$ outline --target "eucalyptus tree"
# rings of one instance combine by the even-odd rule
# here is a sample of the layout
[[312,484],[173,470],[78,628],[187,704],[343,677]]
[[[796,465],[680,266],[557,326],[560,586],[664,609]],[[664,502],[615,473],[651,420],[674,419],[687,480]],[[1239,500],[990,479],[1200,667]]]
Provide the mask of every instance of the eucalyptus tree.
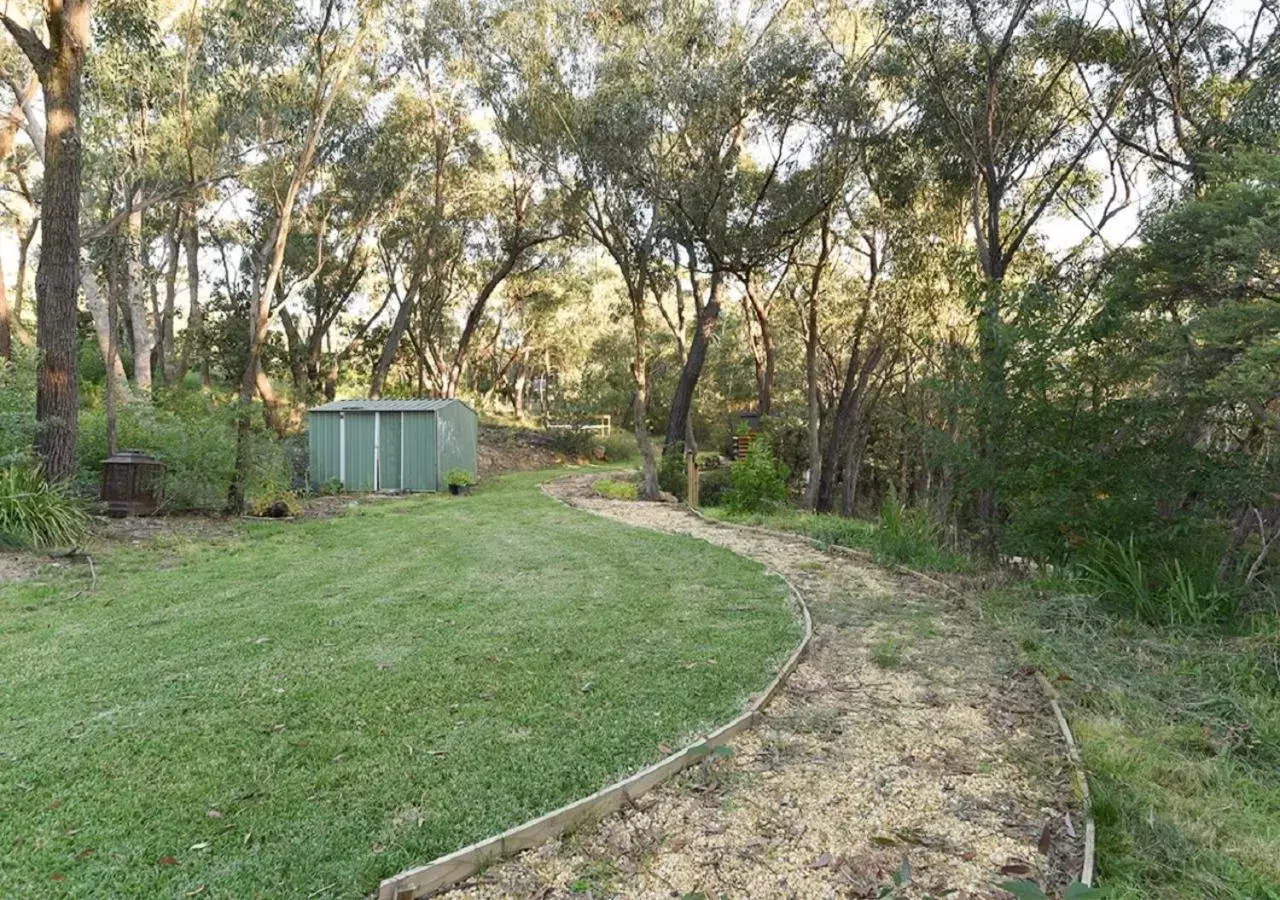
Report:
[[276,101],[263,112],[261,125],[274,129],[282,152],[262,162],[252,176],[263,233],[250,262],[251,281],[247,358],[240,382],[235,473],[228,491],[228,509],[243,510],[249,463],[250,407],[257,393],[269,390],[261,367],[262,351],[274,312],[278,307],[277,293],[284,266],[285,253],[300,198],[312,178],[316,157],[328,135],[328,119],[338,98],[350,87],[348,83],[368,48],[364,45],[380,9],[346,5],[336,0],[326,0],[317,10],[296,10],[296,22],[279,23],[277,5],[247,0],[245,11],[276,36],[292,32],[301,55],[296,66],[268,77],[269,99]]
[[887,9],[901,57],[902,81],[917,105],[917,126],[932,139],[940,156],[939,172],[966,189],[979,279],[974,296],[981,380],[977,419],[980,471],[976,502],[987,552],[995,554],[999,513],[997,486],[1000,469],[1000,422],[1006,402],[1007,348],[1005,283],[1045,217],[1063,210],[1064,197],[1070,192],[1088,193],[1094,186],[1089,162],[1134,80],[1148,63],[1135,59],[1122,77],[1113,77],[1114,45],[1109,17],[1112,3],[1077,3],[1073,0],[943,0],[929,5],[891,2]]
[[44,173],[41,203],[42,245],[36,280],[37,345],[40,355],[37,382],[36,413],[37,422],[36,451],[42,462],[47,480],[62,480],[74,475],[78,404],[76,318],[80,260],[80,203],[82,151],[80,108],[85,56],[90,38],[91,4],[86,0],[45,0],[43,7],[45,39],[30,26],[0,12],[0,21],[29,61],[41,85],[48,124],[44,139]]

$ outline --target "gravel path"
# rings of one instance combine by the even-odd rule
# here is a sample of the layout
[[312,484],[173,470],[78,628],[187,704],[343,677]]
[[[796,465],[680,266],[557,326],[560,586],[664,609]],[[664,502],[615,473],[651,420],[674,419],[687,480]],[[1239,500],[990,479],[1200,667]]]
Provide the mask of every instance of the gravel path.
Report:
[[819,551],[807,542],[704,522],[676,505],[609,501],[591,495],[593,476],[576,476],[549,484],[548,491],[572,505],[629,524],[692,536],[756,559],[790,579],[809,601],[816,628],[810,653],[770,708],[762,725],[735,741],[732,754],[686,773],[597,825],[498,865],[446,895],[454,900],[549,900],[568,897],[687,898],[1009,897],[996,886],[1003,880],[1029,877],[1058,889],[1078,870],[1080,820],[1071,796],[1065,759],[1054,722],[1031,676],[1010,669],[1011,650],[983,635],[972,613],[868,563]]

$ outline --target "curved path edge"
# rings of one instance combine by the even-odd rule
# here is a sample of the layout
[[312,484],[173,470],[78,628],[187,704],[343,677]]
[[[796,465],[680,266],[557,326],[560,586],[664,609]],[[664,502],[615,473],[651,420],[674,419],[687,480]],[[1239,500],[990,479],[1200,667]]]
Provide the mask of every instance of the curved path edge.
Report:
[[[785,585],[803,626],[801,640],[765,690],[752,697],[742,713],[730,721],[656,763],[594,793],[508,830],[417,867],[406,870],[381,882],[377,895],[378,900],[415,900],[455,884],[495,862],[539,845],[587,823],[604,818],[691,766],[700,762],[739,733],[752,727],[808,651],[812,637],[812,620],[807,604],[796,586],[784,576],[775,572]],[[553,495],[540,485],[543,494],[561,504],[594,515]]]

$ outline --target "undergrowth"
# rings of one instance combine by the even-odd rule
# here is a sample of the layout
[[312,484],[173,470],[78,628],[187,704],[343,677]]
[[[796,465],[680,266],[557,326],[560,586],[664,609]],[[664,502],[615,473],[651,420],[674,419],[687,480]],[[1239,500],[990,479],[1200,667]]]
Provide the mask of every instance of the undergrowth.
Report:
[[1068,713],[1081,748],[1095,798],[1100,878],[1114,900],[1145,898],[1247,898],[1280,899],[1280,731],[1280,632],[1275,616],[1246,621],[1232,632],[1206,627],[1155,627],[1148,617],[1081,593],[1078,582],[1046,581],[1004,589],[982,599],[983,620],[1011,635],[1031,662],[1055,679],[1073,706]]

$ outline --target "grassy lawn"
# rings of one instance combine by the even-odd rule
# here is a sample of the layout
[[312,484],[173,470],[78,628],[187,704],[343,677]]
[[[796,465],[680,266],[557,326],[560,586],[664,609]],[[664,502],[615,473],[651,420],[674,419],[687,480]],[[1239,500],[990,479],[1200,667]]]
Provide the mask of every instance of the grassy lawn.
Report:
[[1091,599],[1072,594],[1066,585],[1051,582],[1019,586],[984,599],[984,620],[1009,632],[1032,662],[1054,677],[1060,674],[1059,688],[1072,704],[1070,715],[1095,795],[1100,875],[1113,900],[1230,898],[1234,900],[1280,900],[1280,635],[1275,621],[1253,633],[1234,636],[1159,630],[1106,614]]
[[356,897],[369,893],[380,879],[563,804],[663,755],[702,727],[728,719],[769,677],[798,636],[781,584],[752,562],[691,539],[626,528],[559,505],[537,492],[538,474],[489,481],[468,498],[432,496],[366,505],[339,519],[251,525],[230,542],[112,550],[97,557],[98,589],[76,596],[86,580],[80,570],[0,591],[0,896],[180,896],[205,887],[201,897]]

